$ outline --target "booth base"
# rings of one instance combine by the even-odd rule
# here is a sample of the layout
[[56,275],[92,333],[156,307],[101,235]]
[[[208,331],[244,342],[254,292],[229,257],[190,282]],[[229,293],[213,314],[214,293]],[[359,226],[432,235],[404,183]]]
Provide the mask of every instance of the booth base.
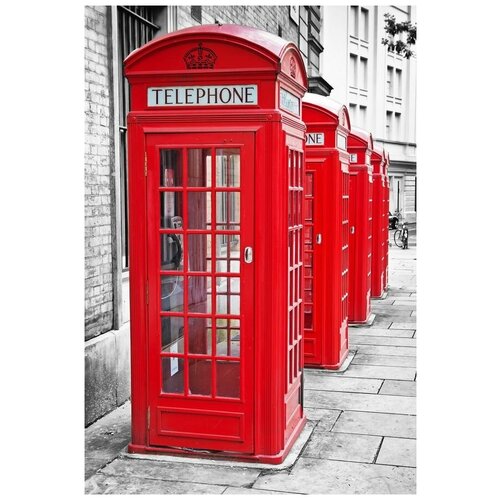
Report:
[[372,326],[374,322],[376,316],[375,313],[371,313],[367,320],[363,322],[350,322],[348,323],[348,327],[363,327]]
[[382,294],[378,297],[372,296],[371,299],[374,300],[384,300],[388,295],[388,291],[386,290],[384,290]]
[[343,372],[348,368],[352,361],[356,353],[356,350],[348,350],[340,363],[333,365],[328,365],[310,364],[306,363],[304,366],[308,369],[314,369],[320,371],[327,370],[331,370],[339,373]]
[[208,464],[227,465],[234,467],[273,469],[277,470],[288,468],[294,464],[309,440],[309,439],[317,422],[307,421],[305,416],[292,434],[284,450],[279,455],[246,455],[226,453],[217,453],[176,450],[167,450],[165,448],[128,445],[128,452],[123,452],[119,455],[129,459],[148,460],[193,464]]

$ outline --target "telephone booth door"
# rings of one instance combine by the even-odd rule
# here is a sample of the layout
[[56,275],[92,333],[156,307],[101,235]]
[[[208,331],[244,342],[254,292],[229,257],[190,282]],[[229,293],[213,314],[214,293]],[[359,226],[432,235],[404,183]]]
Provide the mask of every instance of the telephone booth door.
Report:
[[147,169],[147,200],[148,352],[148,363],[150,367],[149,408],[149,441],[152,446],[180,447],[253,453],[254,376],[253,340],[253,269],[248,250],[254,246],[254,199],[253,186],[254,138],[252,133],[152,133],[146,135]]

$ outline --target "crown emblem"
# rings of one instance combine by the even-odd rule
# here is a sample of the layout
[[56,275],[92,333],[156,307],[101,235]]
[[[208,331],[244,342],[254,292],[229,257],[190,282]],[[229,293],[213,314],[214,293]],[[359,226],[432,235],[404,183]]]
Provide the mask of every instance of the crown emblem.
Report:
[[208,48],[202,46],[202,42],[199,42],[198,47],[191,49],[184,55],[184,59],[186,64],[187,69],[213,69],[216,61],[217,57],[214,51]]

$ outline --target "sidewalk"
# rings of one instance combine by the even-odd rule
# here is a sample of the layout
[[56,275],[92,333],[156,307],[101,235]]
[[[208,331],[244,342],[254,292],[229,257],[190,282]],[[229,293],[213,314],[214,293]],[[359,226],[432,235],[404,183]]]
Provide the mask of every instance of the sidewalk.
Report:
[[290,467],[266,466],[164,457],[144,459],[130,458],[125,449],[130,437],[129,423],[130,407],[127,403],[86,429],[85,492],[91,494],[278,494],[288,493],[309,494],[380,494],[389,493],[410,494],[416,491],[416,253],[414,237],[410,236],[410,248],[406,251],[391,245],[390,258],[389,292],[385,300],[372,300],[372,311],[377,315],[371,327],[356,327],[349,330],[350,350],[356,352],[352,362],[344,373],[305,369],[305,409],[311,434]]

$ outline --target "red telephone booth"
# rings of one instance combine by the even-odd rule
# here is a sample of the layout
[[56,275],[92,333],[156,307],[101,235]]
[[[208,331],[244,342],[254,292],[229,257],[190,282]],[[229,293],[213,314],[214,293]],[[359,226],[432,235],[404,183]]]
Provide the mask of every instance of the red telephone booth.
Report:
[[349,285],[348,312],[349,324],[365,323],[369,320],[370,312],[372,249],[372,202],[373,190],[372,167],[370,158],[373,148],[372,134],[359,129],[353,128],[348,137],[348,151],[350,156],[349,217],[350,232],[349,243]]
[[385,269],[383,287],[386,291],[388,287],[389,259],[389,232],[388,228],[389,220],[390,187],[388,172],[389,162],[390,164],[389,152],[384,149],[383,152],[383,169],[385,181],[385,234],[384,238],[385,246]]
[[349,155],[347,151],[347,139],[350,129],[350,122],[347,108],[328,98],[319,95],[307,93],[303,101],[303,118],[307,128],[306,141],[306,162],[304,240],[304,357],[306,366],[338,369],[348,354],[348,305],[348,253],[349,231],[348,209],[349,193]]
[[372,222],[372,258],[371,281],[371,296],[375,298],[382,298],[384,291],[384,287],[386,266],[385,257],[386,259],[387,230],[388,224],[387,219],[385,198],[386,194],[384,167],[384,151],[375,147],[371,156],[371,163],[373,167],[373,200],[372,205],[373,209]]
[[205,25],[181,30],[156,39],[135,51],[125,60],[125,73],[131,85],[131,111],[128,118],[130,209],[130,242],[132,421],[131,452],[202,454],[280,464],[304,425],[302,372],[303,360],[302,332],[303,226],[302,214],[305,126],[301,118],[301,100],[307,86],[307,75],[297,46],[269,33],[236,25]]

